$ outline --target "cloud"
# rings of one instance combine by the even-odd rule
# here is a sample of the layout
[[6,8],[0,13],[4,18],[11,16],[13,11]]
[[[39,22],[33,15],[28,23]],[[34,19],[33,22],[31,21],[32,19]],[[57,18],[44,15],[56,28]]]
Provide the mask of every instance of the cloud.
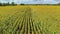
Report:
[[49,4],[54,4],[59,3],[53,0],[45,0],[44,3]]
[[36,0],[29,2],[24,2],[25,4],[29,3],[27,4],[54,4],[59,3],[53,0],[40,0],[34,1]]
[[60,0],[53,0],[56,1],[60,1]]

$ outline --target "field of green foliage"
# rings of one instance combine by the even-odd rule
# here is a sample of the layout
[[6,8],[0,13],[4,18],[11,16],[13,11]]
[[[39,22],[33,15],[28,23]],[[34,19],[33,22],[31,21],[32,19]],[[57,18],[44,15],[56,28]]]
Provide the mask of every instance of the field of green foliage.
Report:
[[0,6],[0,34],[60,34],[60,6]]

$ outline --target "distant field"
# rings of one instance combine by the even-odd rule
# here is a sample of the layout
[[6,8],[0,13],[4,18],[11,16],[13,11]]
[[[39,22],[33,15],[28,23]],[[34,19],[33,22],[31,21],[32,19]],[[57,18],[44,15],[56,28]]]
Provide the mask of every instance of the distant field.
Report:
[[0,6],[0,34],[60,34],[60,6]]

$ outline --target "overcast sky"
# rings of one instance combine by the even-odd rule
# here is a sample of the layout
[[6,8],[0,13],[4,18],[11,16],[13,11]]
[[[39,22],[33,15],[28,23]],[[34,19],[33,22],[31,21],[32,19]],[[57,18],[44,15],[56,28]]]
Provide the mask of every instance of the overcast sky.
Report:
[[60,2],[60,0],[0,0],[0,2],[12,2],[12,1],[16,3],[20,3],[31,4],[55,4]]

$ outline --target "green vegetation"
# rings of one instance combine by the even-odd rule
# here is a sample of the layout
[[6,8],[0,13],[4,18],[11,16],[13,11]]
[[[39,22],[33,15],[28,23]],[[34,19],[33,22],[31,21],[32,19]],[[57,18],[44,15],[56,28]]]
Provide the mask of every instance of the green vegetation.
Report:
[[60,6],[55,7],[57,6],[9,6],[3,7],[5,6],[1,7],[0,8],[0,34],[60,34]]

